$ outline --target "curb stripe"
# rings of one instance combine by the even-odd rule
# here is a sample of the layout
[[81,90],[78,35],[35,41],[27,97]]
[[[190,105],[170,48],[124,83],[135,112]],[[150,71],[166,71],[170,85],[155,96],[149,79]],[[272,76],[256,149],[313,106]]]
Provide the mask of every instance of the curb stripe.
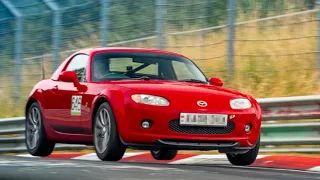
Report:
[[276,156],[270,156],[259,159],[256,160],[253,164],[253,166],[265,167],[280,168],[289,169],[293,169],[306,170],[314,167],[320,165],[320,158],[316,158],[299,156],[280,156],[274,155]]
[[151,153],[144,153],[142,154],[130,157],[127,157],[120,160],[119,162],[139,162],[152,163],[156,163],[167,164],[171,162],[177,161],[183,159],[189,158],[197,155],[195,154],[177,154],[177,155],[174,159],[170,160],[156,160],[152,157]]
[[[97,156],[96,153],[90,153],[88,154],[83,154],[80,156],[72,158],[72,159],[81,160],[97,161],[101,161],[100,160]],[[123,157],[124,158],[135,156],[142,154],[144,153],[142,152],[135,153],[129,152],[131,153],[125,153]]]
[[[198,155],[191,157],[175,161],[170,163],[171,164],[209,164],[214,165],[212,164],[219,165],[230,165],[230,163],[227,158],[225,154],[219,154],[215,155]],[[269,156],[267,155],[260,155],[256,158],[259,159]]]
[[84,154],[82,153],[63,153],[59,154],[51,154],[50,156],[46,157],[43,158],[54,159],[70,159],[81,156],[82,155]]
[[[123,158],[118,162],[130,162],[147,163],[170,164],[181,164],[190,165],[194,164],[213,165],[228,165],[232,166],[228,160],[225,154],[178,154],[174,159],[170,160],[155,160],[152,156],[150,152],[129,152],[124,154]],[[272,168],[292,170],[300,170],[312,172],[316,173],[320,172],[320,157],[295,156],[289,155],[258,155],[256,161],[251,165],[245,167],[250,168]],[[100,161],[100,160],[95,153],[67,153],[63,154],[53,154],[44,158],[55,159],[72,159],[79,160],[96,161]],[[27,154],[18,155],[16,156],[23,157],[40,158]]]

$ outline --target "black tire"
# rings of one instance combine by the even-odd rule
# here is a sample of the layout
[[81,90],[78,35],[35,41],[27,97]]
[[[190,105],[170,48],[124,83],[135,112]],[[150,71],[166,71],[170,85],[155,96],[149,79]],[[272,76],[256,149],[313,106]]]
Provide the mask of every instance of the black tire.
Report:
[[171,160],[175,158],[177,154],[177,152],[179,151],[170,149],[162,148],[158,150],[151,150],[151,153],[154,159],[159,160]]
[[[104,101],[99,107],[94,116],[94,125],[93,129],[94,141],[94,145],[95,151],[99,159],[103,161],[116,161],[121,160],[126,150],[126,146],[122,144],[119,135],[115,118],[113,112],[109,103],[105,102]],[[108,127],[109,132],[107,141],[99,139],[100,137],[98,135],[102,136],[102,129],[97,128],[97,125],[99,125],[99,120],[100,112],[104,111],[105,113],[105,109],[107,113],[108,113],[110,121],[108,121],[108,122],[110,126],[110,130]],[[101,150],[99,146],[102,144],[105,144],[106,148]],[[101,140],[101,142],[100,143],[97,141]]]
[[[39,156],[43,157],[48,156],[51,154],[54,149],[55,145],[55,142],[48,140],[45,132],[41,109],[38,103],[34,101],[28,109],[26,114],[25,131],[25,143],[28,151],[31,155],[35,156]],[[36,141],[37,142],[33,144],[29,144],[32,136],[33,138],[36,133],[38,133],[38,137]],[[32,112],[39,113],[35,116],[32,116]],[[32,120],[36,118],[36,122]]]
[[228,154],[227,152],[227,157],[230,163],[237,166],[247,166],[253,164],[256,159],[259,152],[260,144],[260,136],[257,142],[255,147],[247,152],[243,154]]

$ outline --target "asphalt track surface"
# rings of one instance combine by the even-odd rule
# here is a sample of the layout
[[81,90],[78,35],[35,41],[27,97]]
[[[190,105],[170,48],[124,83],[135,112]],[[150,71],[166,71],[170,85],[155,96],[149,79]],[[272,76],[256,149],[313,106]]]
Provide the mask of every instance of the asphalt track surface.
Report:
[[267,168],[243,167],[237,167],[229,165],[189,165],[157,164],[113,162],[74,160],[37,159],[24,157],[0,156],[0,179],[3,180],[83,180],[155,180],[224,180],[265,180],[269,179],[286,180],[304,180],[313,179],[320,180],[320,173],[314,173],[301,171],[273,169]]

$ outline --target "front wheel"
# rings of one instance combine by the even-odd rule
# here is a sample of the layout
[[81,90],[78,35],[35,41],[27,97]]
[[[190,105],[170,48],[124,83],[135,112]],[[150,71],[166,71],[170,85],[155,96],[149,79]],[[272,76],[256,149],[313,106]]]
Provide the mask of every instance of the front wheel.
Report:
[[176,157],[178,151],[176,150],[174,150],[162,148],[158,150],[151,150],[151,153],[154,159],[159,160],[171,160]]
[[42,115],[40,107],[38,103],[34,101],[28,109],[26,114],[25,131],[25,143],[28,151],[31,155],[36,156],[49,156],[52,152],[54,149],[55,144],[54,142],[47,139],[46,133],[44,127]]
[[110,106],[109,103],[105,102],[100,105],[100,106],[95,115],[94,122],[94,145],[95,151],[99,159],[105,161],[116,161],[121,160],[125,152],[126,148],[122,143],[121,143],[117,128],[117,127],[114,115]]
[[237,166],[244,166],[251,165],[256,159],[259,152],[260,142],[260,136],[257,142],[255,147],[247,152],[243,154],[235,154],[227,153],[227,157],[230,163]]

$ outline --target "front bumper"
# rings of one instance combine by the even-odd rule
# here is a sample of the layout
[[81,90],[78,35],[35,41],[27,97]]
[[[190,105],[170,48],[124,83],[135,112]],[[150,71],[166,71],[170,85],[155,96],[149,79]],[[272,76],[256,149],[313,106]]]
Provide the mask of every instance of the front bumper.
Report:
[[154,143],[150,144],[128,143],[127,143],[122,140],[122,143],[127,146],[133,149],[146,150],[155,150],[161,148],[165,148],[179,150],[203,150],[201,151],[217,150],[221,153],[245,153],[251,149],[255,147],[255,145],[246,147],[241,147],[239,143],[237,142],[223,142],[219,141],[215,142],[198,142],[194,141],[194,142],[187,141],[167,140],[163,140],[159,139]]
[[[254,147],[260,135],[261,120],[257,116],[254,109],[247,111],[219,111],[198,109],[192,109],[181,111],[180,109],[172,107],[158,107],[145,105],[129,104],[125,109],[125,115],[120,121],[118,118],[120,136],[124,144],[130,147],[139,147],[139,149],[149,149],[155,147],[168,147],[181,150],[218,150],[222,152],[227,151],[242,150],[246,151]],[[228,120],[228,126],[224,128],[183,127],[179,126],[179,118],[181,112],[212,113],[234,115],[236,115]],[[152,127],[149,129],[143,129],[141,126],[141,121],[147,119],[152,121]],[[245,127],[249,122],[252,126],[252,130],[248,133],[244,132]]]

